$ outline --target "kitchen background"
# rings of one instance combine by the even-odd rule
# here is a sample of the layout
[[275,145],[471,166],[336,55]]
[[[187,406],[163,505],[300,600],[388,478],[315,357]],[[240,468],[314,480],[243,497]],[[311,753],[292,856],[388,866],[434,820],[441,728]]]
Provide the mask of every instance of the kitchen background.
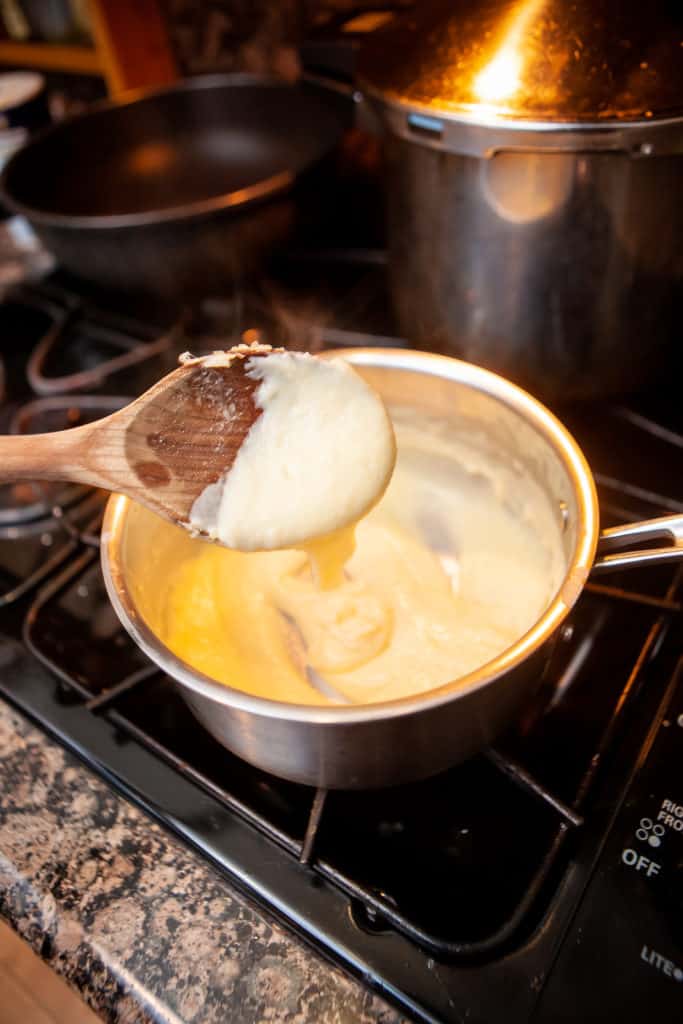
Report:
[[[169,681],[124,634],[106,597],[97,550],[102,501],[95,493],[33,486],[7,490],[0,506],[0,914],[105,1020],[335,1024],[396,1024],[400,1021],[535,1024],[614,1019],[680,1021],[683,986],[680,738],[683,734],[682,573],[667,565],[591,582],[546,663],[540,700],[502,742],[433,779],[375,793],[325,793],[262,773],[223,749],[188,714]],[[243,69],[297,77],[298,46],[353,15],[358,32],[376,24],[384,9],[410,5],[362,0],[0,0],[0,67],[35,68],[46,74],[55,119],[102,97],[195,74]],[[388,267],[377,189],[372,171],[373,142],[355,140],[356,174],[325,161],[317,182],[321,198],[333,187],[340,210],[313,217],[252,286],[210,296],[191,327],[205,348],[257,323],[311,349],[350,344],[387,346],[399,332],[387,291]],[[87,421],[142,390],[168,369],[187,342],[186,324],[124,318],[120,301],[100,307],[60,272],[22,285],[0,302],[3,429],[29,433]],[[604,524],[683,512],[681,402],[673,361],[651,360],[661,383],[641,394],[562,406],[561,414],[586,451],[597,480]],[[612,255],[637,254],[641,226],[656,225],[643,262],[667,262],[665,237],[676,236],[674,192],[658,177],[631,203],[609,173],[593,187],[590,163],[579,153],[569,175],[548,174],[546,199],[579,228],[589,225],[596,282],[617,282],[599,312],[622,311],[615,333],[620,347],[631,307],[612,301],[623,283]],[[486,192],[480,209],[497,210],[514,250],[507,278],[486,272],[506,298],[518,295],[526,279],[533,294],[552,294],[563,354],[575,352],[580,303],[569,306],[571,330],[565,332],[556,288],[543,289],[523,259],[539,247],[517,245],[553,219],[491,201]],[[568,180],[579,198],[634,215],[602,240],[612,246],[604,259],[598,250],[593,209],[564,202]],[[0,1024],[6,1019],[13,947],[0,937]],[[64,994],[50,995],[17,1019],[47,1024]],[[680,291],[667,303],[647,301],[648,312],[679,315]],[[48,991],[20,967],[24,993]],[[613,368],[635,359],[635,346],[611,359]],[[535,162],[530,169],[537,198],[544,178]],[[649,354],[657,332],[639,331]],[[675,170],[666,155],[651,170]],[[562,370],[562,388],[579,379]],[[625,275],[624,295],[639,293]],[[530,267],[545,274],[551,258]],[[419,193],[420,214],[431,196]]]
[[[298,64],[296,45],[305,35],[338,18],[410,7],[412,0],[394,0],[390,3],[370,0],[196,0],[146,0],[137,4],[129,2],[114,4],[106,0],[99,0],[91,6],[84,0],[52,0],[48,4],[30,0],[3,0],[0,4],[0,32],[8,42],[22,45],[43,42],[52,43],[52,53],[35,49],[21,54],[49,68],[49,64],[67,66],[71,56],[72,69],[90,70],[97,62],[82,50],[100,38],[101,18],[115,23],[119,37],[115,42],[116,47],[135,46],[135,38],[123,39],[121,35],[140,36],[161,16],[180,75],[236,70],[274,71],[286,77],[296,76]],[[13,50],[0,42],[0,59],[3,64],[10,64]],[[138,72],[149,76],[150,70],[142,68]],[[74,46],[80,46],[81,53],[74,51]]]

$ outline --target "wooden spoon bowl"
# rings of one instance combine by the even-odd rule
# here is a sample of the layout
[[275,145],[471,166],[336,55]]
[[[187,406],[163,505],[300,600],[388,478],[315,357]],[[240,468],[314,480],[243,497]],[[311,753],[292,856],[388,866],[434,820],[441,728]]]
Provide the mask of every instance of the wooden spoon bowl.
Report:
[[245,374],[245,360],[269,356],[274,350],[263,345],[242,346],[201,359],[185,358],[183,364],[130,404],[111,415],[91,423],[56,433],[0,437],[0,482],[32,479],[69,480],[126,494],[165,518],[187,526],[191,508],[204,489],[229,471],[249,430],[262,412],[252,399],[259,383]]

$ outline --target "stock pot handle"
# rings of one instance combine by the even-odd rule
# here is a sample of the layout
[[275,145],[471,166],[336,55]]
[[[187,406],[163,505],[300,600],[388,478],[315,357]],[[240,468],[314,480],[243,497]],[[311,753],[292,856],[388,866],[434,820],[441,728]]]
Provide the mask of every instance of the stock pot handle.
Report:
[[[643,567],[678,561],[683,561],[683,514],[668,516],[606,529],[601,532],[598,544],[598,556],[593,564],[592,573],[599,574],[618,569]],[[665,539],[671,542],[665,546],[652,547],[629,551],[619,551],[625,546],[642,541],[646,542]]]

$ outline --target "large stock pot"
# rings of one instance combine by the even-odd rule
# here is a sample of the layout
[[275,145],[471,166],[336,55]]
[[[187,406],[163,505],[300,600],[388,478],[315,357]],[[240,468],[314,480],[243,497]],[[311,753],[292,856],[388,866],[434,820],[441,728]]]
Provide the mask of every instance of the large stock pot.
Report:
[[664,365],[666,346],[676,343],[683,271],[683,136],[683,5],[657,2],[647,8],[617,0],[481,0],[426,0],[386,29],[373,35],[360,52],[356,97],[381,123],[386,169],[390,285],[400,333],[416,346],[475,361],[505,375],[544,398],[585,397],[638,388]]

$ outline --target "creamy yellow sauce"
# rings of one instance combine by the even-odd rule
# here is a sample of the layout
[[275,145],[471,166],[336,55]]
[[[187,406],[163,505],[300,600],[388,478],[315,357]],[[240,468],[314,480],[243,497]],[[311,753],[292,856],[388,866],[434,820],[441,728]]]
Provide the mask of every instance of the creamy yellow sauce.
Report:
[[[380,499],[392,475],[396,454],[392,425],[381,398],[353,368],[339,359],[323,360],[307,354],[241,346],[235,349],[188,362],[201,364],[206,370],[244,358],[242,381],[253,382],[252,402],[259,414],[240,445],[234,461],[224,474],[204,489],[193,504],[189,516],[190,527],[238,551],[277,550],[298,545],[356,523]],[[229,423],[237,411],[234,401],[223,404],[219,412]]]
[[[394,417],[399,453],[394,476],[382,501],[354,530],[350,530],[313,544],[310,549],[243,553],[193,541],[191,551],[170,568],[165,556],[163,596],[146,615],[162,640],[186,662],[219,681],[248,692],[290,703],[324,704],[336,701],[371,703],[423,692],[450,682],[487,663],[520,638],[536,622],[556,592],[565,570],[558,525],[544,493],[514,467],[502,466],[474,444],[449,437],[446,442]],[[329,688],[322,693],[316,682],[322,680]]]

